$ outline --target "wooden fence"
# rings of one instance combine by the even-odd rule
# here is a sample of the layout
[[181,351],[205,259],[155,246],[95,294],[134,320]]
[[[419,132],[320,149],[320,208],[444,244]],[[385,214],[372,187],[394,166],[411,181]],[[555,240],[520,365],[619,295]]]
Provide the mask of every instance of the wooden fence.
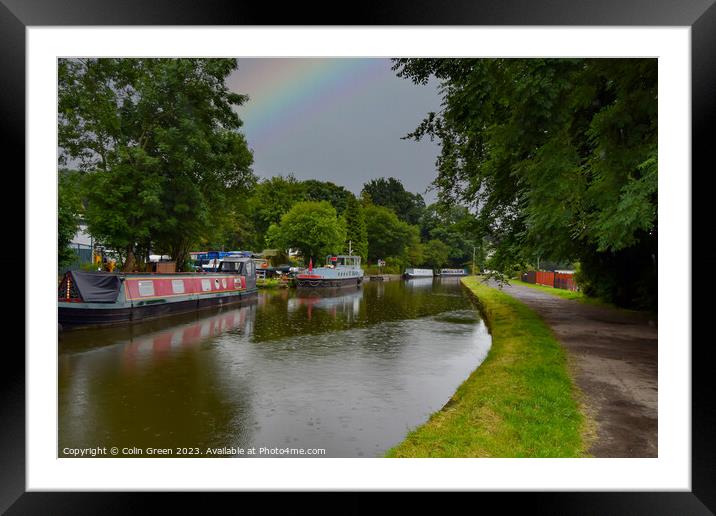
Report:
[[529,271],[522,274],[521,278],[524,282],[568,290],[573,291],[578,290],[572,273],[563,273],[547,271]]

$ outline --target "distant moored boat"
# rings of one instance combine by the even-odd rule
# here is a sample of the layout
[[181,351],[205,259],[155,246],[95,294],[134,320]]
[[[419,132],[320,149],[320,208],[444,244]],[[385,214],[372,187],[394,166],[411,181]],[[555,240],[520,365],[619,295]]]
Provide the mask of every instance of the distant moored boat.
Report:
[[451,269],[445,268],[440,270],[440,275],[443,276],[464,276],[467,274],[466,273],[465,269]]
[[433,277],[434,274],[432,269],[409,268],[405,270],[404,276],[409,279],[409,278],[424,277]]

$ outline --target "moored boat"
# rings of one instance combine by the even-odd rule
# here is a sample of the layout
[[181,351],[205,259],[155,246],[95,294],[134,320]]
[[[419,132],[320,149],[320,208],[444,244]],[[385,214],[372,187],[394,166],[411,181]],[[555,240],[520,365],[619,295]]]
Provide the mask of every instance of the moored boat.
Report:
[[440,270],[440,276],[464,276],[467,274],[466,273],[465,269],[454,269],[444,268]]
[[363,282],[364,272],[360,266],[361,260],[361,256],[345,255],[339,255],[337,256],[328,256],[326,260],[326,266],[313,268],[311,263],[307,270],[296,275],[296,284],[297,288],[324,288],[347,287],[357,287]]
[[412,278],[421,277],[433,277],[433,270],[431,269],[409,268],[405,270],[404,277],[408,279]]
[[114,273],[70,271],[65,274],[60,283],[58,291],[58,321],[62,327],[72,327],[114,324],[159,317],[175,313],[188,312],[214,306],[220,306],[238,303],[255,296],[257,292],[254,263],[247,257],[226,257],[219,266],[219,270],[214,273],[167,273],[163,274],[131,273]]

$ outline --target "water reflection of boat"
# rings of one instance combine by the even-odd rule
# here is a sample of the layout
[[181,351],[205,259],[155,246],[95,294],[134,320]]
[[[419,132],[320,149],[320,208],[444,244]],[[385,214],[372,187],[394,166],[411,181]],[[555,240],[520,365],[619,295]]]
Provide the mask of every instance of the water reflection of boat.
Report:
[[352,290],[348,292],[344,289],[317,289],[309,291],[297,292],[298,295],[288,300],[288,310],[291,312],[297,311],[299,307],[308,307],[309,317],[313,309],[325,310],[331,313],[335,316],[338,312],[355,315],[359,315],[360,303],[363,296],[362,289]]
[[197,320],[193,322],[176,326],[130,339],[123,351],[124,358],[131,361],[142,356],[160,356],[169,351],[184,348],[190,348],[210,338],[215,337],[227,331],[239,329],[244,333],[248,334],[252,333],[256,307],[251,305],[240,308],[223,311],[215,315]]
[[411,289],[424,288],[432,288],[433,282],[433,277],[425,277],[423,278],[409,278],[405,281],[405,285]]
[[250,333],[253,331],[253,324],[256,302],[256,298],[239,308],[214,308],[206,311],[178,314],[159,319],[146,320],[128,325],[100,327],[86,331],[63,332],[58,335],[64,353],[81,352],[103,346],[124,343],[149,342],[157,339],[158,348],[162,347],[161,343],[166,341],[167,335],[171,334],[169,341],[178,344],[189,345],[193,343],[193,337],[198,336],[204,337],[217,335],[223,331],[239,327]]

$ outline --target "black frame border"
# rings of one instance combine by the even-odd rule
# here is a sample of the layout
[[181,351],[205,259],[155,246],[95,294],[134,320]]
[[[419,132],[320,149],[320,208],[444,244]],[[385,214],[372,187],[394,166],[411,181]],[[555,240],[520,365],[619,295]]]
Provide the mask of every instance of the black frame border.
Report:
[[[152,1],[130,0],[114,3],[109,0],[0,0],[0,147],[6,160],[16,158],[14,167],[4,166],[3,183],[12,196],[25,198],[25,175],[13,171],[25,169],[25,31],[28,26],[117,25],[275,25],[384,25],[636,26],[687,26],[691,28],[692,117],[692,274],[716,268],[716,259],[709,250],[712,214],[707,197],[713,190],[713,140],[708,133],[716,111],[716,0],[502,0],[455,0],[441,4],[427,0],[395,0],[347,5],[320,1],[283,6],[226,0],[158,0]],[[716,449],[715,444],[716,412],[711,390],[711,364],[716,355],[708,338],[692,343],[692,492],[476,493],[480,501],[494,501],[509,509],[523,505],[538,513],[623,514],[713,514],[716,509]],[[166,509],[167,495],[130,493],[25,492],[25,351],[12,339],[8,339],[0,365],[0,511],[15,514],[43,512],[82,514],[121,513],[143,508],[142,498],[159,501]],[[386,507],[385,497],[354,493],[331,504],[334,494],[317,501],[314,493],[301,493],[298,498],[314,508],[332,506],[340,513],[366,512],[378,505]],[[692,284],[692,336],[697,323],[709,320],[710,302],[698,301],[691,277],[680,278]],[[26,240],[25,226],[9,223],[6,245],[17,250]],[[207,509],[187,493],[173,494],[171,500],[186,513],[193,508]],[[9,310],[21,310],[24,321],[25,297],[6,299]],[[0,261],[8,272],[16,269],[17,259],[1,252]],[[422,505],[424,494],[414,493],[410,498]],[[241,493],[242,497],[257,501],[255,494]],[[225,500],[230,494],[218,494]]]

